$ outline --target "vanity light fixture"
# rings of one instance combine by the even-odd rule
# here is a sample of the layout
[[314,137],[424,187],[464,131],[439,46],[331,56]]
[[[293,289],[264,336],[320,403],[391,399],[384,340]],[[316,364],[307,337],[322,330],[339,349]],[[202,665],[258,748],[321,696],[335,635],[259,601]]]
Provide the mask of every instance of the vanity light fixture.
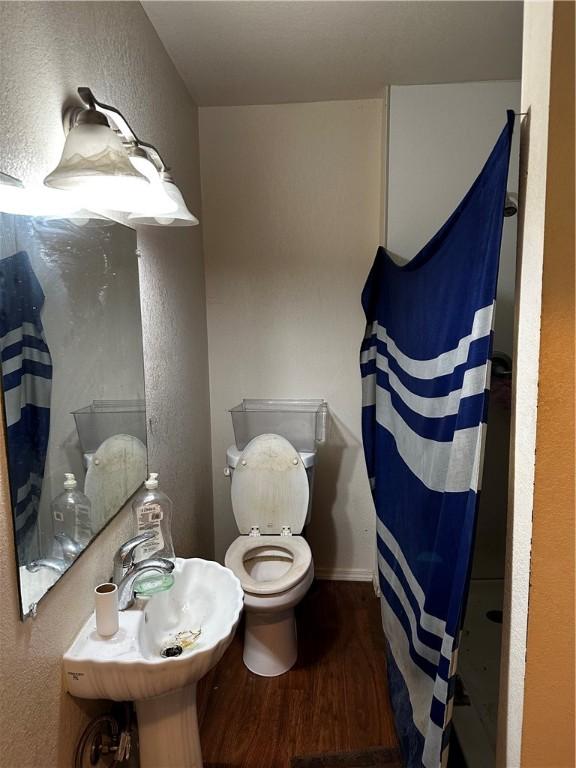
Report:
[[85,227],[86,229],[106,227],[115,225],[116,221],[108,216],[103,212],[97,212],[84,209],[80,209],[71,213],[52,213],[48,215],[43,215],[42,218],[49,220],[66,220],[71,222],[78,227]]
[[165,193],[174,204],[174,210],[160,215],[156,212],[148,212],[144,211],[132,213],[128,216],[128,220],[135,224],[171,226],[194,226],[199,224],[198,219],[188,210],[182,195],[168,170],[164,170],[159,173],[160,182]]
[[130,161],[138,171],[148,179],[150,186],[149,194],[131,209],[128,219],[133,221],[135,216],[148,216],[152,218],[161,214],[170,215],[176,212],[177,206],[165,191],[161,176],[155,165],[141,146],[135,146],[130,153]]
[[0,212],[5,213],[17,213],[20,206],[22,205],[24,197],[24,186],[21,181],[5,173],[0,172]]
[[75,193],[81,199],[83,207],[98,209],[104,207],[125,212],[131,211],[134,198],[145,194],[149,185],[148,179],[138,172],[131,162],[119,136],[111,129],[106,116],[99,112],[89,105],[88,109],[74,108],[65,113],[65,126],[68,130],[61,158],[57,166],[43,181],[46,186]]
[[61,160],[55,170],[46,177],[44,184],[78,194],[83,206],[92,210],[128,213],[129,222],[160,225],[183,226],[197,224],[198,220],[187,209],[181,194],[168,173],[168,169],[155,147],[138,139],[122,114],[115,108],[99,102],[88,87],[79,87],[78,92],[86,107],[71,107],[64,115],[64,129],[67,136]]
[[16,215],[31,216],[77,220],[89,219],[95,217],[91,212],[75,208],[75,202],[73,198],[61,191],[50,189],[41,185],[25,186],[20,180],[0,171],[0,213],[8,213]]

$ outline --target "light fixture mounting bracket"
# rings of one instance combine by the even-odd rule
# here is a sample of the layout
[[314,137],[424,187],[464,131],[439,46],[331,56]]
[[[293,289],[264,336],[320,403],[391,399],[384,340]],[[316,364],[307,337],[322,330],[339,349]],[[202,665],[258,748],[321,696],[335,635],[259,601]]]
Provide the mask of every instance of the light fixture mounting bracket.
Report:
[[[111,125],[120,135],[124,143],[130,147],[137,147],[143,150],[154,165],[159,173],[165,172],[169,170],[157,149],[152,145],[139,139],[138,138],[126,119],[118,109],[99,101],[89,87],[82,86],[77,88],[79,97],[89,110],[94,110],[102,114],[107,118]],[[80,107],[70,107],[64,115],[64,124],[66,133],[77,123],[80,113],[86,111]]]

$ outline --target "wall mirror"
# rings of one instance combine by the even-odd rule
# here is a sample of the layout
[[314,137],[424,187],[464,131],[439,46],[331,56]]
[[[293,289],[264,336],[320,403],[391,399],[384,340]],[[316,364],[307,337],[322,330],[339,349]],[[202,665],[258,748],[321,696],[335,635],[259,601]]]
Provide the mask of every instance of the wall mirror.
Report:
[[143,356],[136,235],[133,230],[106,220],[71,221],[0,214],[0,341],[5,438],[18,570],[22,619],[35,613],[38,601],[67,570],[144,481],[147,467]]

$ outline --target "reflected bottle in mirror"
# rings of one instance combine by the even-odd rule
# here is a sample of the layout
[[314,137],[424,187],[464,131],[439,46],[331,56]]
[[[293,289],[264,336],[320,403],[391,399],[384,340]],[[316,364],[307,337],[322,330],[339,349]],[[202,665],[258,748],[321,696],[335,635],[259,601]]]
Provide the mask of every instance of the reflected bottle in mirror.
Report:
[[93,533],[91,521],[91,501],[77,487],[77,482],[73,473],[65,473],[64,491],[52,501],[51,507],[54,524],[54,537],[55,541],[54,556],[61,557],[68,563],[72,562],[87,545],[93,537]]

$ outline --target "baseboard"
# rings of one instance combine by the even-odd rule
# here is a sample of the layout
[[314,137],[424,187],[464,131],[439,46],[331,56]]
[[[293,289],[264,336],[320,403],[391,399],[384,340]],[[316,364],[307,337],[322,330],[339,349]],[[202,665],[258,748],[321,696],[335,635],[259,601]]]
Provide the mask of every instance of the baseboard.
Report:
[[372,570],[362,569],[319,568],[315,568],[315,577],[320,580],[356,581],[363,582],[372,582],[373,578],[373,574]]

